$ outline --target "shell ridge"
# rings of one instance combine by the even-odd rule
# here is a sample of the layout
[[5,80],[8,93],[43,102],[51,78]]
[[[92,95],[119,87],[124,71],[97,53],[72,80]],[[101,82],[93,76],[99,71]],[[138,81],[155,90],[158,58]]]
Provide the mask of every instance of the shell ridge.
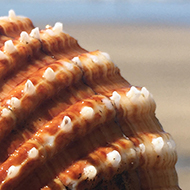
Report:
[[109,54],[99,51],[90,52],[80,47],[76,39],[63,31],[62,23],[57,23],[52,27],[48,25],[44,31],[34,27],[32,21],[25,17],[17,16],[14,11],[10,9],[8,17],[0,17],[0,44],[1,48],[0,55],[0,77],[1,85],[0,98],[0,139],[2,147],[0,151],[0,189],[22,189],[26,186],[30,189],[88,189],[115,189],[162,189],[179,188],[175,165],[177,158],[175,144],[171,136],[165,132],[155,115],[156,105],[152,96],[146,88],[133,86],[121,76],[119,68],[112,62]]

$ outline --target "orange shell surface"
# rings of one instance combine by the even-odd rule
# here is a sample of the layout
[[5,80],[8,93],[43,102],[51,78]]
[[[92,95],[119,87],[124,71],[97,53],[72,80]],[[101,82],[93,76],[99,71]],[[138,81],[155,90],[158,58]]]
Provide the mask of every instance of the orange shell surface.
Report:
[[120,70],[111,60],[107,53],[99,51],[89,52],[79,46],[75,39],[62,31],[62,23],[56,23],[54,27],[48,26],[44,31],[34,27],[30,19],[18,16],[11,10],[8,17],[0,17],[0,129],[0,190],[64,190],[85,190],[89,189],[100,190],[129,190],[179,190],[175,166],[177,159],[175,144],[170,134],[166,133],[155,116],[155,110],[156,106],[152,96],[145,87],[136,87],[129,84],[120,74]]

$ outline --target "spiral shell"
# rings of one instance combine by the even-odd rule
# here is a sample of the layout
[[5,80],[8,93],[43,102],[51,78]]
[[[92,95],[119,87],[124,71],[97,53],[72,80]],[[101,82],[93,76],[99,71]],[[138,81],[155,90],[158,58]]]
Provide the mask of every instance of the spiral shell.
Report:
[[54,27],[48,26],[43,30],[34,27],[30,19],[18,16],[11,10],[8,17],[0,17],[0,88],[0,142],[0,190],[20,190],[24,189],[33,190],[53,190],[68,189],[77,190],[92,189],[96,190],[107,189],[111,190],[131,189],[138,190],[143,189],[162,190],[179,189],[175,166],[177,159],[175,144],[171,136],[165,132],[155,116],[156,106],[152,96],[145,87],[131,86],[120,74],[120,70],[111,60],[107,53],[99,51],[89,52],[79,46],[76,40],[68,34],[64,33],[62,23],[56,23]]

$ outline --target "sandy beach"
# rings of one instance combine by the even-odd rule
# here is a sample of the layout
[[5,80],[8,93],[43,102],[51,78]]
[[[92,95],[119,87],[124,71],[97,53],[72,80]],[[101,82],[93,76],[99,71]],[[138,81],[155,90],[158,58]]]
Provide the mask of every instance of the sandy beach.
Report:
[[162,26],[125,25],[115,25],[65,25],[64,27],[65,31],[76,38],[81,46],[91,51],[98,49],[109,53],[115,64],[118,65],[121,70],[122,75],[132,84],[140,86],[145,86],[153,95],[157,105],[156,115],[166,131],[172,135],[177,145],[178,159],[177,169],[179,178],[179,184],[182,189],[189,189],[190,185],[190,133],[190,129],[189,125],[190,121],[190,97],[190,78],[189,74],[190,68],[190,28],[186,27]]

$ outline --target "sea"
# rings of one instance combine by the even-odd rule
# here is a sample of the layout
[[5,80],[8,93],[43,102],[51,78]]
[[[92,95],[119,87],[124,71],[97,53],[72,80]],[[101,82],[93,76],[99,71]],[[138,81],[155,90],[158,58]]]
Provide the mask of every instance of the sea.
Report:
[[190,26],[190,1],[186,0],[32,0],[0,0],[0,16],[3,16],[7,15],[9,10],[11,9],[15,10],[16,14],[23,15],[29,17],[38,27],[40,24],[47,23],[53,25],[57,21],[74,24],[79,23],[79,24],[106,23],[132,24],[139,23],[154,24],[177,25]]

